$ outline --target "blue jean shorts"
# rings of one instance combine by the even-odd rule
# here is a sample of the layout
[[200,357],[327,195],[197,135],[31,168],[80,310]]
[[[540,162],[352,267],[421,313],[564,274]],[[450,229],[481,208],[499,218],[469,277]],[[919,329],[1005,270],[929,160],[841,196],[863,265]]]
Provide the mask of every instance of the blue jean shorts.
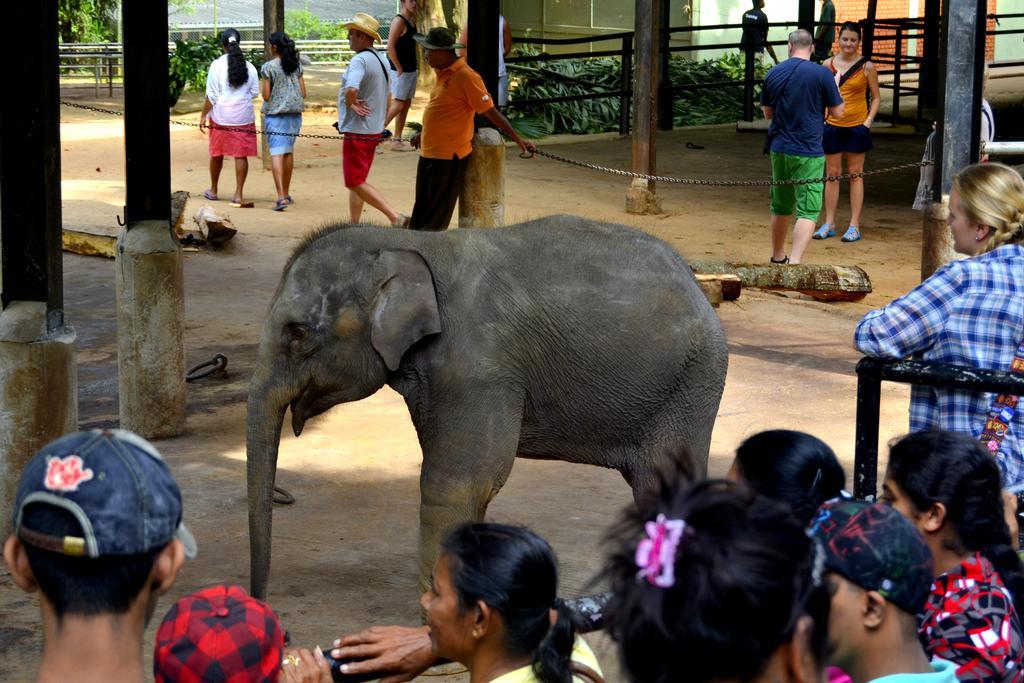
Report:
[[267,134],[267,143],[271,155],[292,153],[294,149],[295,137],[301,130],[302,118],[302,113],[286,114],[266,115],[265,120],[265,127],[268,133],[281,133],[281,134]]
[[859,125],[848,127],[839,127],[829,124],[825,124],[822,143],[825,154],[832,154],[844,152],[855,153],[864,153],[873,148],[873,143],[870,130],[866,125]]

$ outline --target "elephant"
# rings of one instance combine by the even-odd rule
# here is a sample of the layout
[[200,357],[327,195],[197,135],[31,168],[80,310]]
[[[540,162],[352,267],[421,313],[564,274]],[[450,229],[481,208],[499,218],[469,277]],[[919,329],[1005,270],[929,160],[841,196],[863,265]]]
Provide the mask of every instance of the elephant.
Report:
[[597,465],[618,470],[637,496],[652,486],[665,453],[687,451],[698,475],[705,471],[712,431],[725,383],[729,355],[720,322],[683,258],[667,244],[638,230],[571,216],[553,216],[501,228],[425,232],[346,224],[325,226],[305,238],[290,257],[266,315],[248,396],[247,469],[252,594],[265,599],[270,565],[273,492],[282,424],[287,408],[297,437],[306,421],[336,405],[368,397],[387,384],[404,397],[422,449],[419,556],[421,587],[427,584],[442,536],[453,523],[480,519],[508,477],[516,456]]

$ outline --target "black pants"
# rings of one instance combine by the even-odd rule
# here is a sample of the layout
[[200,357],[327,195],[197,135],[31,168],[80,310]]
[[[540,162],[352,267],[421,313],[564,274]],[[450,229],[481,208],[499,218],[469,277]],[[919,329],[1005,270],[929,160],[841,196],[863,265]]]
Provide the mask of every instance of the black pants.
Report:
[[438,231],[445,230],[450,222],[456,202],[461,192],[468,162],[471,154],[464,158],[440,159],[420,157],[417,166],[415,203],[409,225],[410,229]]

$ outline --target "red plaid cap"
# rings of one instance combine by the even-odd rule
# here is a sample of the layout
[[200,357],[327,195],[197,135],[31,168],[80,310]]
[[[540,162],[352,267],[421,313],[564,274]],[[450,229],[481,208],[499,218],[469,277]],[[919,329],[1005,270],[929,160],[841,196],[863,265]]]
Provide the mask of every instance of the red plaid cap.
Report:
[[179,599],[166,615],[157,632],[154,659],[154,672],[156,683],[277,683],[283,654],[283,633],[277,616],[268,605],[251,597],[242,587],[221,585],[205,589]]

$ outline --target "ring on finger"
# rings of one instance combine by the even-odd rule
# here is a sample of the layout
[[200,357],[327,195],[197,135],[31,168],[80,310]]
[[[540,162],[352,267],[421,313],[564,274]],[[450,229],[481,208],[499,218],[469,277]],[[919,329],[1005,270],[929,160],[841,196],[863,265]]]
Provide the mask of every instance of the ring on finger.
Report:
[[284,656],[282,660],[282,666],[286,666],[290,664],[298,666],[300,662],[300,658],[293,654],[289,654]]

